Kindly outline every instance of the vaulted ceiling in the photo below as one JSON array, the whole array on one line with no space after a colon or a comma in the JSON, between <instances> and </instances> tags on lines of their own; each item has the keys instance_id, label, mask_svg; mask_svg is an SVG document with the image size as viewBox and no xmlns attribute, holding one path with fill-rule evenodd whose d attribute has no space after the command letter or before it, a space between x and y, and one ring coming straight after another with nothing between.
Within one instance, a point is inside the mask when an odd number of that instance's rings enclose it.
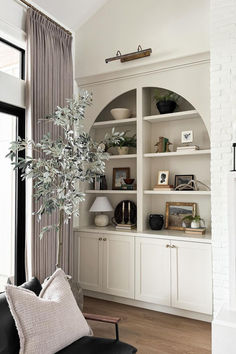
<instances>
[{"instance_id":1,"label":"vaulted ceiling","mask_svg":"<svg viewBox=\"0 0 236 354\"><path fill-rule=\"evenodd\" d=\"M35 0L31 2L38 5L45 10L55 18L63 24L73 30L76 30L92 16L109 0Z\"/></svg>"}]
</instances>

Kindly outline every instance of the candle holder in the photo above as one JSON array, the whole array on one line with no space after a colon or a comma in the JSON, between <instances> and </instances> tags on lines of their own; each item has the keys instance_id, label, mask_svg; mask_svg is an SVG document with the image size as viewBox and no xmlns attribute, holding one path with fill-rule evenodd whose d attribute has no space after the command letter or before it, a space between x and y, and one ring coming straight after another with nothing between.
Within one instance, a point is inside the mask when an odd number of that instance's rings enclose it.
<instances>
[{"instance_id":1,"label":"candle holder","mask_svg":"<svg viewBox=\"0 0 236 354\"><path fill-rule=\"evenodd\" d=\"M233 150L233 170L232 168L231 172L236 172L236 168L235 170L236 164L236 143L234 143L232 144Z\"/></svg>"}]
</instances>

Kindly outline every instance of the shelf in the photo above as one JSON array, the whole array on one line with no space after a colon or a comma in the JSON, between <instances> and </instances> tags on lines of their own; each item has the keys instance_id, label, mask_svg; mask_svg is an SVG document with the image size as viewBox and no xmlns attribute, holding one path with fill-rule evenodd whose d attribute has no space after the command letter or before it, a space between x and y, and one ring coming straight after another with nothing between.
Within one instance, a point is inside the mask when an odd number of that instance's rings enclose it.
<instances>
[{"instance_id":1,"label":"shelf","mask_svg":"<svg viewBox=\"0 0 236 354\"><path fill-rule=\"evenodd\" d=\"M110 154L109 159L108 161L112 159L124 159L137 158L137 154L128 154L126 155L111 155Z\"/></svg>"},{"instance_id":2,"label":"shelf","mask_svg":"<svg viewBox=\"0 0 236 354\"><path fill-rule=\"evenodd\" d=\"M137 190L86 190L85 194L137 194Z\"/></svg>"},{"instance_id":3,"label":"shelf","mask_svg":"<svg viewBox=\"0 0 236 354\"><path fill-rule=\"evenodd\" d=\"M151 158L168 157L182 156L191 155L209 155L211 154L211 150L210 149L206 149L206 150L187 151L170 152L158 153L146 153L145 152L144 157Z\"/></svg>"},{"instance_id":4,"label":"shelf","mask_svg":"<svg viewBox=\"0 0 236 354\"><path fill-rule=\"evenodd\" d=\"M126 118L128 119L116 120L112 120L99 122L95 122L93 125L93 128L99 128L112 126L117 125L123 125L121 126L136 124L137 120L137 118Z\"/></svg>"},{"instance_id":5,"label":"shelf","mask_svg":"<svg viewBox=\"0 0 236 354\"><path fill-rule=\"evenodd\" d=\"M172 121L186 119L191 119L199 117L200 119L200 117L199 113L195 110L188 110L190 111L185 111L172 113L168 114L161 114L149 116L143 117L144 121L147 121L151 123L154 123L166 121Z\"/></svg>"},{"instance_id":6,"label":"shelf","mask_svg":"<svg viewBox=\"0 0 236 354\"><path fill-rule=\"evenodd\" d=\"M202 195L209 196L211 195L211 191L174 191L176 190L170 191L160 191L148 190L144 190L144 194L149 195L159 195L163 194L170 195Z\"/></svg>"}]
</instances>

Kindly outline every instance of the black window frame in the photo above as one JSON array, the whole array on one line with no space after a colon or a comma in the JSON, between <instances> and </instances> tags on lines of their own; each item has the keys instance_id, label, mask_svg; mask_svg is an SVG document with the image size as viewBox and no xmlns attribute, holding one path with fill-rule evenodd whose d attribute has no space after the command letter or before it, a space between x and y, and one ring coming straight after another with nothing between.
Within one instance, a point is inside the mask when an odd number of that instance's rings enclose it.
<instances>
[{"instance_id":1,"label":"black window frame","mask_svg":"<svg viewBox=\"0 0 236 354\"><path fill-rule=\"evenodd\" d=\"M22 80L25 80L25 50L22 48L8 41L1 37L0 38L0 42L4 43L9 46L19 51L21 55L21 59L20 68L19 78Z\"/></svg>"}]
</instances>

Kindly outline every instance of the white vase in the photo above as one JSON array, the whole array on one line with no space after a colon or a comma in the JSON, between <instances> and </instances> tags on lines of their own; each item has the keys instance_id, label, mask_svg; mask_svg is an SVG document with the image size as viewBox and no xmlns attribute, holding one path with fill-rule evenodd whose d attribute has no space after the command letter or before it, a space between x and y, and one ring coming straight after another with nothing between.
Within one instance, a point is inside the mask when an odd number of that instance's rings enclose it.
<instances>
[{"instance_id":1,"label":"white vase","mask_svg":"<svg viewBox=\"0 0 236 354\"><path fill-rule=\"evenodd\" d=\"M191 223L191 228L195 229L200 228L200 222L195 220L194 219Z\"/></svg>"},{"instance_id":2,"label":"white vase","mask_svg":"<svg viewBox=\"0 0 236 354\"><path fill-rule=\"evenodd\" d=\"M109 223L109 217L105 214L98 214L97 216L96 214L94 221L96 226L100 227L104 227L108 225Z\"/></svg>"},{"instance_id":3,"label":"white vase","mask_svg":"<svg viewBox=\"0 0 236 354\"><path fill-rule=\"evenodd\" d=\"M120 155L124 155L128 154L129 149L130 148L125 146L123 147L117 147L118 154Z\"/></svg>"}]
</instances>

